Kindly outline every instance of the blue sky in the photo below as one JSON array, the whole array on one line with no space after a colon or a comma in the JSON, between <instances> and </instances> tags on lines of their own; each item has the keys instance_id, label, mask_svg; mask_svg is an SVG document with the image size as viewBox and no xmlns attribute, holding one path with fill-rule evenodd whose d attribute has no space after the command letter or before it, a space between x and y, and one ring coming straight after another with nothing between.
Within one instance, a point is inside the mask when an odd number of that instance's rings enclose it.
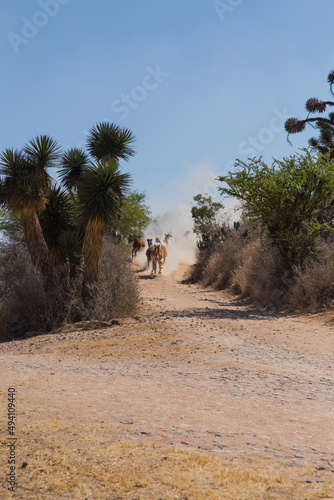
<instances>
[{"instance_id":1,"label":"blue sky","mask_svg":"<svg viewBox=\"0 0 334 500\"><path fill-rule=\"evenodd\" d=\"M136 137L136 156L121 167L133 176L133 189L146 192L154 216L180 203L190 204L195 193L202 192L216 193L215 177L233 169L233 160L262 155L266 161L292 154L300 147L306 146L313 129L292 137L293 147L287 143L283 123L290 116L305 117L305 101L310 97L329 98L327 75L334 67L333 36L334 4L332 0L279 0L168 0L97 0L84 2L77 0L18 0L14 2L2 2L0 55L2 64L0 109L1 119L0 151L7 147L21 147L31 138L41 134L51 135L64 147L84 146L87 131L98 122L107 120L132 130Z\"/></svg>"}]
</instances>

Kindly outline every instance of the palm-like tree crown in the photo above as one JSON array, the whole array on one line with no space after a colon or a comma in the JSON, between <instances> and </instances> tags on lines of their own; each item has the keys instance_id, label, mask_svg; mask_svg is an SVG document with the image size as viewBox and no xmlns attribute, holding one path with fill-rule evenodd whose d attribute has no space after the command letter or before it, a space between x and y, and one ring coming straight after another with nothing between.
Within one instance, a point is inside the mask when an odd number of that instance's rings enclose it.
<instances>
[{"instance_id":1,"label":"palm-like tree crown","mask_svg":"<svg viewBox=\"0 0 334 500\"><path fill-rule=\"evenodd\" d=\"M49 187L51 179L47 171L50 168L57 167L57 163L60 153L60 148L57 142L49 136L43 135L30 140L24 148L24 152L29 162L35 166L36 174L39 178L40 177L46 188Z\"/></svg>"},{"instance_id":2,"label":"palm-like tree crown","mask_svg":"<svg viewBox=\"0 0 334 500\"><path fill-rule=\"evenodd\" d=\"M90 220L97 220L107 224L113 218L120 208L122 198L128 190L131 179L130 174L120 172L116 163L107 163L92 164L83 175L81 187L79 194L79 199L83 207L83 218L86 224Z\"/></svg>"},{"instance_id":3,"label":"palm-like tree crown","mask_svg":"<svg viewBox=\"0 0 334 500\"><path fill-rule=\"evenodd\" d=\"M89 161L88 156L85 152L80 149L76 148L71 148L62 155L60 163L61 167L59 171L59 177L62 183L68 190L77 189L80 184L80 180L83 174L89 166Z\"/></svg>"},{"instance_id":4,"label":"palm-like tree crown","mask_svg":"<svg viewBox=\"0 0 334 500\"><path fill-rule=\"evenodd\" d=\"M47 203L45 208L39 217L45 240L50 250L57 250L60 238L63 232L68 230L75 229L76 225L75 216L75 208L73 200L59 187L52 187L49 191L47 199Z\"/></svg>"},{"instance_id":5,"label":"palm-like tree crown","mask_svg":"<svg viewBox=\"0 0 334 500\"><path fill-rule=\"evenodd\" d=\"M118 163L120 159L127 160L135 154L133 147L135 137L129 129L119 127L115 124L106 122L101 122L90 130L87 140L87 147L90 154L98 161L109 161Z\"/></svg>"},{"instance_id":6,"label":"palm-like tree crown","mask_svg":"<svg viewBox=\"0 0 334 500\"><path fill-rule=\"evenodd\" d=\"M71 230L63 232L59 240L59 248L63 255L67 257L71 263L76 264L74 265L79 265L81 261L83 245L84 235L83 231L78 231Z\"/></svg>"},{"instance_id":7,"label":"palm-like tree crown","mask_svg":"<svg viewBox=\"0 0 334 500\"><path fill-rule=\"evenodd\" d=\"M16 213L20 213L24 209L40 211L44 208L46 201L44 184L42 180L36 173L36 167L27 157L22 151L11 149L6 149L0 156L0 173L3 177L2 185L3 187L3 200L11 210Z\"/></svg>"}]
</instances>

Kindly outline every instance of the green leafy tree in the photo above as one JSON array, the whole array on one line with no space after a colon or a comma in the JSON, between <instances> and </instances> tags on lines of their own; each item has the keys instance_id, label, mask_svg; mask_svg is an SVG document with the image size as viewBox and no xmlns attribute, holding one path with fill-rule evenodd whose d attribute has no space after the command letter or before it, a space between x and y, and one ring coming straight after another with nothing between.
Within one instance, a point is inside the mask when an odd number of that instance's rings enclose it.
<instances>
[{"instance_id":1,"label":"green leafy tree","mask_svg":"<svg viewBox=\"0 0 334 500\"><path fill-rule=\"evenodd\" d=\"M215 233L219 232L222 226L222 219L221 212L224 208L224 205L218 202L214 202L211 196L207 194L205 195L198 194L192 199L196 203L191 209L191 214L194 221L194 233L201 235L209 235L212 237Z\"/></svg>"},{"instance_id":2,"label":"green leafy tree","mask_svg":"<svg viewBox=\"0 0 334 500\"><path fill-rule=\"evenodd\" d=\"M328 117L320 116L315 117L310 115L314 113L323 113L330 107L334 106L334 101L330 100L320 100L317 98L311 98L307 100L305 107L308 114L305 119L291 118L287 119L285 123L285 129L289 134L293 134L301 132L305 130L308 123L318 130L318 137L312 137L309 141L310 147L317 149L320 153L325 154L329 152L331 158L334 158L334 112L329 112ZM333 96L334 94L333 90L334 78L334 71L331 71L328 76L328 82L330 86L330 91Z\"/></svg>"},{"instance_id":3,"label":"green leafy tree","mask_svg":"<svg viewBox=\"0 0 334 500\"><path fill-rule=\"evenodd\" d=\"M292 265L302 261L306 256L310 255L315 247L318 236L332 230L333 209L331 202L333 198L334 182L334 160L330 160L327 156L312 154L304 149L304 153L285 158L281 161L274 160L270 167L260 159L253 159L246 163L237 160L235 166L240 169L217 179L227 186L218 188L222 193L235 198L242 202L243 211L250 220L259 224L266 229L270 238L277 247L288 265Z\"/></svg>"},{"instance_id":4,"label":"green leafy tree","mask_svg":"<svg viewBox=\"0 0 334 500\"><path fill-rule=\"evenodd\" d=\"M146 197L145 193L141 193L134 191L123 198L120 219L110 225L115 227L117 236L118 235L122 241L130 241L137 237L143 237L145 230L151 221L151 213L145 202L146 201Z\"/></svg>"}]
</instances>

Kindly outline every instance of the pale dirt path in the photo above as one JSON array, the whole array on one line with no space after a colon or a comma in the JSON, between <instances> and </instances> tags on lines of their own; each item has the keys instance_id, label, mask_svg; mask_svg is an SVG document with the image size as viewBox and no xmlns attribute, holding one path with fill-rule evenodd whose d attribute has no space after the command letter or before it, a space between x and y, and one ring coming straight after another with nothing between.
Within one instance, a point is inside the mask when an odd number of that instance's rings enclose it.
<instances>
[{"instance_id":1,"label":"pale dirt path","mask_svg":"<svg viewBox=\"0 0 334 500\"><path fill-rule=\"evenodd\" d=\"M26 418L40 420L62 419L73 426L92 422L102 428L106 440L129 440L179 445L188 449L206 449L228 456L240 456L252 452L276 459L294 468L304 463L312 463L315 471L334 472L334 392L333 369L334 328L330 317L320 316L290 317L270 315L228 295L182 282L185 265L171 275L151 279L146 273L137 269L143 298L140 317L110 329L41 336L21 341L0 344L0 360L3 395L9 386L17 389L18 405L27 408L27 417L20 416L21 426Z\"/></svg>"}]
</instances>

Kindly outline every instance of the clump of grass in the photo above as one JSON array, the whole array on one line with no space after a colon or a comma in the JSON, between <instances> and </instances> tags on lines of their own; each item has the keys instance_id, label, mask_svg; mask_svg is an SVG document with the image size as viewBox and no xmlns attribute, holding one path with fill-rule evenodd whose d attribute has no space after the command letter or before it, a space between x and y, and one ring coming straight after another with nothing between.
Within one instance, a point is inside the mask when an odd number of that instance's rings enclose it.
<instances>
[{"instance_id":1,"label":"clump of grass","mask_svg":"<svg viewBox=\"0 0 334 500\"><path fill-rule=\"evenodd\" d=\"M205 286L213 286L218 289L221 289L229 285L231 274L236 264L236 260L239 250L246 244L245 239L235 232L236 233L230 233L224 242L218 242L212 243L205 247L198 250L195 264L192 266L188 277L191 281L198 282Z\"/></svg>"},{"instance_id":2,"label":"clump of grass","mask_svg":"<svg viewBox=\"0 0 334 500\"><path fill-rule=\"evenodd\" d=\"M201 283L205 286L213 285L217 289L223 289L231 284L232 275L238 261L238 256L246 241L237 234L234 235L228 238L225 242L220 245L216 245L215 249L208 258L207 262L203 271Z\"/></svg>"},{"instance_id":3,"label":"clump of grass","mask_svg":"<svg viewBox=\"0 0 334 500\"><path fill-rule=\"evenodd\" d=\"M322 242L318 249L317 253L313 259L309 259L301 266L295 267L294 272L294 278L291 284L288 301L289 306L295 310L306 310L310 312L314 312L318 310L329 308L333 308L334 302L334 244L331 242Z\"/></svg>"},{"instance_id":4,"label":"clump of grass","mask_svg":"<svg viewBox=\"0 0 334 500\"><path fill-rule=\"evenodd\" d=\"M209 248L205 250L197 250L195 263L192 265L189 274L185 278L191 280L189 281L197 282L201 282L206 266L208 259L210 256L212 252Z\"/></svg>"},{"instance_id":5,"label":"clump of grass","mask_svg":"<svg viewBox=\"0 0 334 500\"><path fill-rule=\"evenodd\" d=\"M242 296L250 298L253 302L277 307L285 305L285 295L288 284L288 278L289 274L277 249L269 241L264 238L259 238L240 250L238 255L237 264L232 273L232 282L234 291L239 292Z\"/></svg>"}]
</instances>

